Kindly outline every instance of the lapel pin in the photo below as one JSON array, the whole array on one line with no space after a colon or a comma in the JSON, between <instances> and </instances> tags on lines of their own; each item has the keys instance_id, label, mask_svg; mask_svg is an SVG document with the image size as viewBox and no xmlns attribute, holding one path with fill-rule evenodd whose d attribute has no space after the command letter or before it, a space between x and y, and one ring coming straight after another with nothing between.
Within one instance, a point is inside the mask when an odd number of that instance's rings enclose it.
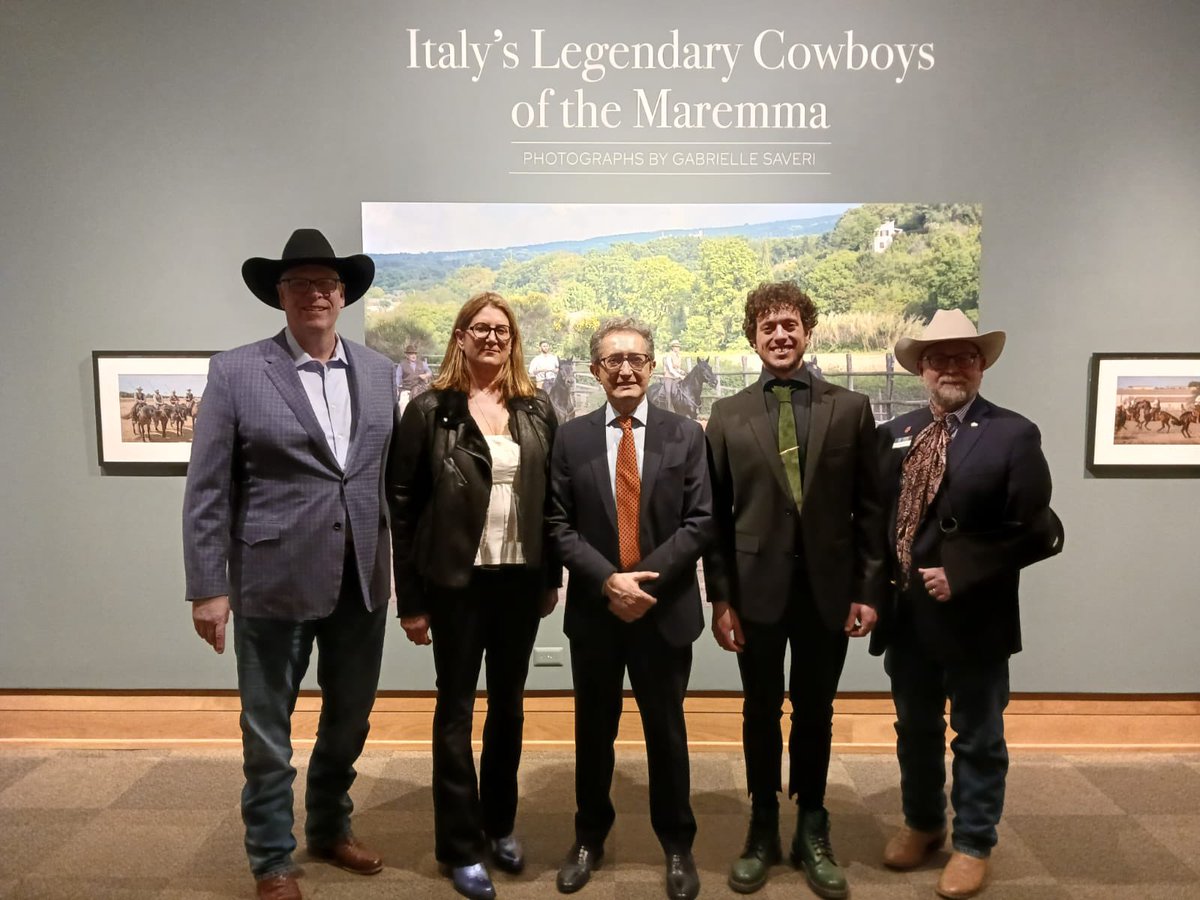
<instances>
[{"instance_id":1,"label":"lapel pin","mask_svg":"<svg viewBox=\"0 0 1200 900\"><path fill-rule=\"evenodd\" d=\"M910 426L907 426L904 430L904 434L907 434L911 432L912 428L911 424Z\"/></svg>"},{"instance_id":2,"label":"lapel pin","mask_svg":"<svg viewBox=\"0 0 1200 900\"><path fill-rule=\"evenodd\" d=\"M978 427L978 422L971 422L969 426L973 428Z\"/></svg>"}]
</instances>

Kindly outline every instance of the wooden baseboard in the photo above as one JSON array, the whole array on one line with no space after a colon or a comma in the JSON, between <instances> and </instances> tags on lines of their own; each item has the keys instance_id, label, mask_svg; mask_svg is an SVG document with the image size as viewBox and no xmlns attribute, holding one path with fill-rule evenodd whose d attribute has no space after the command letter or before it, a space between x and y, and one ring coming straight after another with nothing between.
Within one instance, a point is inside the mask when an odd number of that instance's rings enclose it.
<instances>
[{"instance_id":1,"label":"wooden baseboard","mask_svg":"<svg viewBox=\"0 0 1200 900\"><path fill-rule=\"evenodd\" d=\"M235 692L79 691L0 691L0 745L106 748L150 748L166 746L236 746L239 742L239 701ZM1061 695L1015 694L1006 713L1006 731L1011 750L1133 750L1200 751L1200 695ZM887 694L840 695L835 703L834 748L840 752L891 752L894 747L894 710ZM374 707L369 747L428 749L435 697L427 693L382 692ZM735 693L690 694L685 705L690 745L694 750L739 750L741 745L741 698ZM534 692L526 697L525 745L531 750L573 747L573 697L569 694ZM306 692L300 697L293 721L293 738L298 746L311 744L319 716L320 696ZM640 748L643 736L634 700L627 696L618 739L619 748ZM486 703L480 698L476 708L482 714Z\"/></svg>"}]
</instances>

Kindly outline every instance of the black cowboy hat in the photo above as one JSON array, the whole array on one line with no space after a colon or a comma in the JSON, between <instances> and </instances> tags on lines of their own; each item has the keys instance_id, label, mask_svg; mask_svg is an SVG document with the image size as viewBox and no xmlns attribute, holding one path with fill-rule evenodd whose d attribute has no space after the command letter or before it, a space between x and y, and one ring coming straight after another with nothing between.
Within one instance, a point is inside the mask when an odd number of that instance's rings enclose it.
<instances>
[{"instance_id":1,"label":"black cowboy hat","mask_svg":"<svg viewBox=\"0 0 1200 900\"><path fill-rule=\"evenodd\" d=\"M344 257L337 257L328 241L318 229L296 229L288 240L278 261L257 257L246 260L242 267L242 275L246 284L255 296L266 304L277 309L281 308L276 285L282 273L291 268L308 264L323 265L335 270L345 285L345 302L347 306L359 300L371 286L375 272L375 265L370 257L360 254Z\"/></svg>"}]
</instances>

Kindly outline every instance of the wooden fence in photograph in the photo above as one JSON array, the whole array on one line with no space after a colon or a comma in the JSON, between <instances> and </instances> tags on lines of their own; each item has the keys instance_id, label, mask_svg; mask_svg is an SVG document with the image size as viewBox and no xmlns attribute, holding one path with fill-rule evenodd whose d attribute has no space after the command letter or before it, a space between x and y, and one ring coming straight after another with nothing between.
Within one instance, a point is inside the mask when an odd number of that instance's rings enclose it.
<instances>
[{"instance_id":1,"label":"wooden fence in photograph","mask_svg":"<svg viewBox=\"0 0 1200 900\"><path fill-rule=\"evenodd\" d=\"M928 401L921 388L918 377L896 366L893 354L845 353L819 353L817 371L824 380L865 394L870 397L876 422L885 422L913 408L925 405ZM752 354L741 356L739 369L716 372L718 383L715 387L705 385L701 395L701 418L707 418L714 401L733 394L756 381L760 374L758 357ZM574 394L576 414L581 415L596 408L603 403L603 389L588 369L586 360L577 360L576 365ZM436 376L441 359L430 356L427 360ZM696 364L696 355L684 359L685 367L689 369ZM651 379L662 379L661 373L655 373Z\"/></svg>"}]
</instances>

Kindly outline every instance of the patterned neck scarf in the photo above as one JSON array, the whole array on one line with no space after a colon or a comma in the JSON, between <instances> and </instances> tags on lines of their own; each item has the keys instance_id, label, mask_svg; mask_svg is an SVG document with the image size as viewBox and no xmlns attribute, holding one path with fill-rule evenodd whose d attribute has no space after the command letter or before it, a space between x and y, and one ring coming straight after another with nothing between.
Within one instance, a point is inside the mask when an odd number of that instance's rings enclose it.
<instances>
[{"instance_id":1,"label":"patterned neck scarf","mask_svg":"<svg viewBox=\"0 0 1200 900\"><path fill-rule=\"evenodd\" d=\"M947 415L939 415L915 437L902 465L901 491L898 503L896 529L896 548L901 571L901 588L907 587L910 578L912 543L918 527L938 491L944 476L952 426Z\"/></svg>"}]
</instances>

